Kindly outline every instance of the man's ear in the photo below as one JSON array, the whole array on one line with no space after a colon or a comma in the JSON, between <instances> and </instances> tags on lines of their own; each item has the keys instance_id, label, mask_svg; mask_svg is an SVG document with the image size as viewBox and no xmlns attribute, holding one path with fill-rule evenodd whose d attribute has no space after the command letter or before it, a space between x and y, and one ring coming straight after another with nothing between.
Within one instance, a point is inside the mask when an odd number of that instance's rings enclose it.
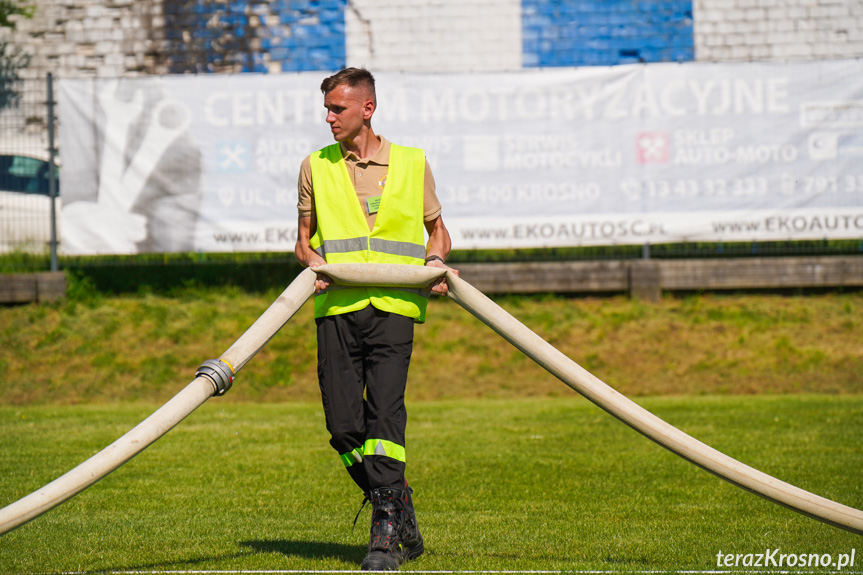
<instances>
[{"instance_id":1,"label":"man's ear","mask_svg":"<svg viewBox=\"0 0 863 575\"><path fill-rule=\"evenodd\" d=\"M365 120L370 120L375 110L375 104L373 100L366 100L363 106L363 116Z\"/></svg>"}]
</instances>

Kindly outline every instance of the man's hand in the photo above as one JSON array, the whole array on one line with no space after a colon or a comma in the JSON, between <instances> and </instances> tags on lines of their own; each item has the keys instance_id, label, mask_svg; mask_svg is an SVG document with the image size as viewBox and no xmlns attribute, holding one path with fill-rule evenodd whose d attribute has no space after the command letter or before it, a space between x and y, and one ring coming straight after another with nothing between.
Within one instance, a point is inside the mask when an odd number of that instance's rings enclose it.
<instances>
[{"instance_id":1,"label":"man's hand","mask_svg":"<svg viewBox=\"0 0 863 575\"><path fill-rule=\"evenodd\" d=\"M442 276L433 282L430 287L431 292L438 295L445 296L448 294L449 287L446 281L446 276ZM434 267L450 271L457 275L460 273L455 269L448 266L440 259L432 259L427 261L425 265L428 267Z\"/></svg>"},{"instance_id":2,"label":"man's hand","mask_svg":"<svg viewBox=\"0 0 863 575\"><path fill-rule=\"evenodd\" d=\"M426 248L427 256L425 266L436 267L450 271L458 276L458 271L445 265L444 260L450 252L451 246L451 242L449 234L443 222L443 218L439 216L433 220L424 223L429 236ZM430 287L432 293L444 296L448 294L449 289L444 276L435 281Z\"/></svg>"},{"instance_id":3,"label":"man's hand","mask_svg":"<svg viewBox=\"0 0 863 575\"><path fill-rule=\"evenodd\" d=\"M315 293L320 294L328 288L333 283L331 278L322 273L318 273L315 282ZM309 268L313 269L325 264L325 262L321 260L314 260L309 263Z\"/></svg>"},{"instance_id":4,"label":"man's hand","mask_svg":"<svg viewBox=\"0 0 863 575\"><path fill-rule=\"evenodd\" d=\"M300 264L313 269L325 264L325 262L318 253L313 250L310 245L310 238L315 233L316 227L316 221L314 217L308 216L299 216L298 221L298 237L295 249L295 256ZM322 273L318 273L315 282L315 293L320 294L332 284L332 279Z\"/></svg>"}]
</instances>

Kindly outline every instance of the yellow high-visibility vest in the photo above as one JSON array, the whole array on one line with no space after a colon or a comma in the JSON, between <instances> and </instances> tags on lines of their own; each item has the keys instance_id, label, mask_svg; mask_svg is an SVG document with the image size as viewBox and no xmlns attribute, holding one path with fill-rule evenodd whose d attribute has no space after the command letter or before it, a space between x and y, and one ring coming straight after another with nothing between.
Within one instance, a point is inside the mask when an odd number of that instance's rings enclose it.
<instances>
[{"instance_id":1,"label":"yellow high-visibility vest","mask_svg":"<svg viewBox=\"0 0 863 575\"><path fill-rule=\"evenodd\" d=\"M310 241L311 247L329 263L387 263L423 265L426 254L423 217L425 155L420 149L391 145L385 189L380 200L375 224L371 232L349 175L339 144L332 144L311 155L310 159L317 228ZM423 323L428 299L420 290L398 288L330 286L325 292L315 296L315 318L361 310L369 304L381 310L410 317Z\"/></svg>"}]
</instances>

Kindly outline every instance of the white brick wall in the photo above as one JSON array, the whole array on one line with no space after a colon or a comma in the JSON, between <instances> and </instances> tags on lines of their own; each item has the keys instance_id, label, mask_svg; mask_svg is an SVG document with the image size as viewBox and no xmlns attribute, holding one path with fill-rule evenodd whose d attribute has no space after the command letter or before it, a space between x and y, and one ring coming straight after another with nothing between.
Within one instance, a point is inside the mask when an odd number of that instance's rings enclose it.
<instances>
[{"instance_id":1,"label":"white brick wall","mask_svg":"<svg viewBox=\"0 0 863 575\"><path fill-rule=\"evenodd\" d=\"M520 69L522 64L521 19L521 4L516 0L427 0L420 2L413 0L352 0L346 9L347 61L348 66L365 66L372 70L430 72L508 70Z\"/></svg>"},{"instance_id":2,"label":"white brick wall","mask_svg":"<svg viewBox=\"0 0 863 575\"><path fill-rule=\"evenodd\" d=\"M24 46L31 55L31 65L19 74L24 78L44 78L49 71L58 77L133 76L150 73L165 73L157 69L147 54L152 44L151 22L154 16L161 14L161 2L148 0L39 0L34 18L17 20L17 30L0 30L4 38L16 45Z\"/></svg>"},{"instance_id":3,"label":"white brick wall","mask_svg":"<svg viewBox=\"0 0 863 575\"><path fill-rule=\"evenodd\" d=\"M374 70L424 72L510 70L522 67L521 4L519 0L350 0L346 7L347 65L364 65ZM27 78L44 78L49 70L59 77L159 74L168 72L158 67L154 55L154 31L164 24L161 0L38 0L35 19L18 19L18 31L0 30L0 36L26 48L32 56L31 66L21 74ZM693 0L696 59L704 61L728 61L863 57L863 0ZM264 14L264 20L278 20L274 15Z\"/></svg>"},{"instance_id":4,"label":"white brick wall","mask_svg":"<svg viewBox=\"0 0 863 575\"><path fill-rule=\"evenodd\" d=\"M863 0L693 0L696 61L796 60L863 57Z\"/></svg>"}]
</instances>

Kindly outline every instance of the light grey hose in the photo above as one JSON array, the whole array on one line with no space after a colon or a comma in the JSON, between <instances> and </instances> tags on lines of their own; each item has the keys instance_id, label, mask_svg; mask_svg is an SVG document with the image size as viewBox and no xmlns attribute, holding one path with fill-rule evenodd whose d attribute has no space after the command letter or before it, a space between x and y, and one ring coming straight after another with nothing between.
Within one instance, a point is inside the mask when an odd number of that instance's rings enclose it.
<instances>
[{"instance_id":1,"label":"light grey hose","mask_svg":"<svg viewBox=\"0 0 863 575\"><path fill-rule=\"evenodd\" d=\"M782 505L830 524L863 535L863 512L807 492L743 464L691 437L657 417L614 390L561 353L477 290L451 272L446 272L450 297L559 379L597 405L652 440L680 456L732 483ZM43 488L0 510L0 534L7 532L61 503L100 479L130 459L173 427L214 394L222 394L230 385L230 380L294 314L313 291L315 273L306 269L238 341L217 361L206 362L199 370L200 376L149 418L101 452ZM316 268L342 285L375 285L413 287L424 287L445 273L431 267L357 264L339 264ZM231 366L226 374L224 364Z\"/></svg>"},{"instance_id":2,"label":"light grey hose","mask_svg":"<svg viewBox=\"0 0 863 575\"><path fill-rule=\"evenodd\" d=\"M300 274L246 332L217 360L209 360L199 368L195 379L157 411L110 445L73 469L45 486L0 510L0 535L12 530L48 511L89 487L131 459L161 437L214 395L222 395L230 388L234 377L294 315L314 291L315 272L308 269ZM351 268L354 272L366 270L367 280L379 285L423 288L442 275L444 271L414 266L367 267Z\"/></svg>"},{"instance_id":3,"label":"light grey hose","mask_svg":"<svg viewBox=\"0 0 863 575\"><path fill-rule=\"evenodd\" d=\"M110 445L73 469L45 486L0 510L0 534L6 533L57 506L98 481L128 461L162 436L214 395L221 395L230 387L234 375L254 356L297 311L314 291L315 272L304 270L247 331L217 360L210 360L200 367L195 379L157 411Z\"/></svg>"},{"instance_id":4,"label":"light grey hose","mask_svg":"<svg viewBox=\"0 0 863 575\"><path fill-rule=\"evenodd\" d=\"M789 508L827 523L863 535L863 511L821 497L777 479L742 463L697 440L659 418L618 392L584 369L548 343L475 288L451 272L446 273L450 297L545 369L595 404L648 438L685 459L736 485ZM375 277L364 266L328 266L327 274L342 284L361 285ZM418 273L426 274L422 267Z\"/></svg>"},{"instance_id":5,"label":"light grey hose","mask_svg":"<svg viewBox=\"0 0 863 575\"><path fill-rule=\"evenodd\" d=\"M448 272L449 296L560 380L595 404L648 438L683 458L738 486L784 506L832 525L863 535L863 511L821 497L777 479L740 462L695 439L646 410L609 386L577 364L529 329L468 283Z\"/></svg>"}]
</instances>

